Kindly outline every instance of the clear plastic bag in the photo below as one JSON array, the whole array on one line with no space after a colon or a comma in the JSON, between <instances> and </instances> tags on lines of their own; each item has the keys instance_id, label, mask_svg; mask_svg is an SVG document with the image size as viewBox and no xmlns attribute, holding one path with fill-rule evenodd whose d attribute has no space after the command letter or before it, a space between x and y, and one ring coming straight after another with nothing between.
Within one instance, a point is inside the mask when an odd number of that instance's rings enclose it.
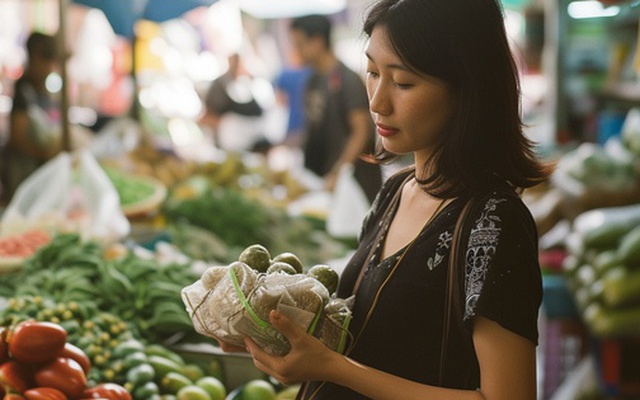
<instances>
[{"instance_id":1,"label":"clear plastic bag","mask_svg":"<svg viewBox=\"0 0 640 400\"><path fill-rule=\"evenodd\" d=\"M327 230L332 236L343 238L354 238L358 236L362 222L368 211L371 205L364 191L354 176L354 172L355 168L353 164L347 164L341 168L336 181L336 186L332 194L329 211L326 224Z\"/></svg>"},{"instance_id":2,"label":"clear plastic bag","mask_svg":"<svg viewBox=\"0 0 640 400\"><path fill-rule=\"evenodd\" d=\"M85 238L108 243L121 239L130 232L130 224L122 212L117 191L105 173L88 151L84 150L73 155L63 152L46 163L21 183L4 213L0 225L0 235L4 235L23 232L35 228L41 228L54 232L78 232Z\"/></svg>"},{"instance_id":3,"label":"clear plastic bag","mask_svg":"<svg viewBox=\"0 0 640 400\"><path fill-rule=\"evenodd\" d=\"M227 266L209 268L198 281L183 289L182 297L197 332L237 346L244 346L244 337L248 336L269 354L283 355L289 352L291 346L286 339L268 323L270 310L277 310L308 332L315 335L329 347L337 351L343 352L348 327L351 317L350 305L354 302L337 299L331 300L328 291L318 280L303 274L290 275L278 272L269 274L259 273L242 262L235 262Z\"/></svg>"}]
</instances>

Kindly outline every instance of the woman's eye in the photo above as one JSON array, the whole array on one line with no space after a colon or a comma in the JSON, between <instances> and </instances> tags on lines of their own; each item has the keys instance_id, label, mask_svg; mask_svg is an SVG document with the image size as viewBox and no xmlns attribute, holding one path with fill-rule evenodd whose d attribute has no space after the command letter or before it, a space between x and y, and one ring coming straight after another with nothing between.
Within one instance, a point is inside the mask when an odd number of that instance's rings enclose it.
<instances>
[{"instance_id":1,"label":"woman's eye","mask_svg":"<svg viewBox=\"0 0 640 400\"><path fill-rule=\"evenodd\" d=\"M378 76L378 74L376 72L372 71L367 71L366 73L367 77L369 77L374 78Z\"/></svg>"},{"instance_id":2,"label":"woman's eye","mask_svg":"<svg viewBox=\"0 0 640 400\"><path fill-rule=\"evenodd\" d=\"M395 83L396 86L402 89L407 89L412 87L413 85L414 84L404 83Z\"/></svg>"}]
</instances>

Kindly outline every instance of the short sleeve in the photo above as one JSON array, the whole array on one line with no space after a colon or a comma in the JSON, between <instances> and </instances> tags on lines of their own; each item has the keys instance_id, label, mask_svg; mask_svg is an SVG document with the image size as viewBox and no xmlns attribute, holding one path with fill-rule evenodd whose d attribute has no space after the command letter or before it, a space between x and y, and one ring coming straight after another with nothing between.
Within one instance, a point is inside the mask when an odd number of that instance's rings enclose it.
<instances>
[{"instance_id":1,"label":"short sleeve","mask_svg":"<svg viewBox=\"0 0 640 400\"><path fill-rule=\"evenodd\" d=\"M538 339L537 323L538 313L542 298L542 281L538 258L538 239L534 221L529 211L518 197L510 195L493 194L486 202L475 220L470 232L465 261L466 265L465 302L465 321L469 321L475 316L482 316L496 322L505 328L536 343Z\"/></svg>"}]
</instances>

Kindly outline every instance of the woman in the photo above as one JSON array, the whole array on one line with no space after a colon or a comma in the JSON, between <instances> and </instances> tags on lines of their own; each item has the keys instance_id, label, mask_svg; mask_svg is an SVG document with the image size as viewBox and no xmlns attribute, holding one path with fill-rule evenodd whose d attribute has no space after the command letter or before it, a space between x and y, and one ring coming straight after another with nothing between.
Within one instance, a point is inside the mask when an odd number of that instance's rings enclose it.
<instances>
[{"instance_id":1,"label":"woman","mask_svg":"<svg viewBox=\"0 0 640 400\"><path fill-rule=\"evenodd\" d=\"M287 337L293 348L285 357L271 357L247 339L246 345L257 367L284 383L305 382L298 399L439 399L536 400L536 374L537 314L541 299L541 279L537 256L537 233L531 215L516 193L546 179L550 170L535 159L530 143L523 135L519 109L518 78L506 37L500 7L495 0L381 0L370 9L363 29L370 38L367 50L367 91L381 146L375 158L382 163L400 154L413 154L415 167L398 173L386 181L363 225L359 246L341 278L337 296L357 295L350 329L353 339L344 355L332 352L274 310L271 323ZM452 252L451 240L458 217L470 198L474 199L462 232L461 285L457 290L447 288L448 265ZM446 313L447 293L458 293L460 306L451 314ZM455 315L449 331L444 329L446 315Z\"/></svg>"}]
</instances>

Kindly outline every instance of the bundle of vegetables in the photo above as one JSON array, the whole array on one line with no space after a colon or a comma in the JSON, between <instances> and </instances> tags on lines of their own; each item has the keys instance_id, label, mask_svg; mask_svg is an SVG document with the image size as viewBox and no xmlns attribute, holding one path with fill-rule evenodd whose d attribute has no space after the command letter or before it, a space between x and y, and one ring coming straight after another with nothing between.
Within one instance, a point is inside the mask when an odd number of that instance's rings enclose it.
<instances>
[{"instance_id":1,"label":"bundle of vegetables","mask_svg":"<svg viewBox=\"0 0 640 400\"><path fill-rule=\"evenodd\" d=\"M340 352L344 351L354 297L346 299L331 297L337 287L339 274L329 266L319 264L306 269L294 253L282 253L272 258L270 252L261 244L254 244L243 250L238 260L228 265L209 267L197 281L183 289L182 296L197 332L239 346L244 346L245 337L249 337L268 353L279 355L286 355L291 349L289 341L269 324L269 315L272 310L278 310L306 331L315 335L330 348Z\"/></svg>"},{"instance_id":2,"label":"bundle of vegetables","mask_svg":"<svg viewBox=\"0 0 640 400\"><path fill-rule=\"evenodd\" d=\"M29 320L25 320L9 326L0 328L0 390L6 398L35 400L42 399L54 399L58 400L100 398L116 400L131 400L131 396L125 388L114 383L88 383L87 376L91 369L91 361L84 351L67 341L67 333L59 324Z\"/></svg>"},{"instance_id":3,"label":"bundle of vegetables","mask_svg":"<svg viewBox=\"0 0 640 400\"><path fill-rule=\"evenodd\" d=\"M73 234L57 235L50 244L42 248L26 262L22 270L10 275L0 276L0 281L6 286L13 285L13 296L27 295L47 297L59 302L95 303L100 310L117 315L133 323L142 336L150 340L161 340L177 332L192 331L191 322L182 304L180 296L181 289L198 275L191 271L191 264L161 263L153 259L144 258L126 250L118 259L106 260L103 256L106 248L95 242L85 242L77 235ZM4 292L11 291L4 287Z\"/></svg>"},{"instance_id":4,"label":"bundle of vegetables","mask_svg":"<svg viewBox=\"0 0 640 400\"><path fill-rule=\"evenodd\" d=\"M245 248L254 243L261 243L275 252L292 251L312 263L318 263L343 256L347 250L344 244L329 236L325 231L317 229L311 221L300 216L290 216L283 207L270 206L258 199L251 198L236 190L213 185L208 181L198 178L194 178L173 189L164 205L163 211L170 225L181 224L194 225L211 232L228 246L228 254L223 261L230 262ZM188 254L187 247L184 251Z\"/></svg>"},{"instance_id":5,"label":"bundle of vegetables","mask_svg":"<svg viewBox=\"0 0 640 400\"><path fill-rule=\"evenodd\" d=\"M174 395L185 386L192 391L208 391L219 392L222 386L219 365L212 362L208 371L195 364L186 363L178 354L159 344L149 342L140 337L131 322L127 323L115 315L99 311L97 307L89 302L81 303L57 303L50 299L29 296L9 299L7 307L0 314L1 326L16 326L28 321L44 321L47 326L55 326L56 330L50 336L58 339L64 333L66 337L65 354L73 355L84 369L86 387L91 388L82 395L88 398L96 397L111 399L124 399L124 397L110 397L106 391L114 383L119 385L135 399L149 399L159 395ZM34 336L30 336L25 340L17 342L23 348L22 343L39 343ZM50 347L44 347L40 353L51 353ZM71 384L62 379L63 384ZM52 397L63 399L67 397Z\"/></svg>"},{"instance_id":6,"label":"bundle of vegetables","mask_svg":"<svg viewBox=\"0 0 640 400\"><path fill-rule=\"evenodd\" d=\"M578 306L582 311L587 325L596 335L604 337L635 335L640 334L640 205L622 207L598 209L585 212L575 219L572 232L567 239L568 256L565 260L563 266Z\"/></svg>"}]
</instances>

